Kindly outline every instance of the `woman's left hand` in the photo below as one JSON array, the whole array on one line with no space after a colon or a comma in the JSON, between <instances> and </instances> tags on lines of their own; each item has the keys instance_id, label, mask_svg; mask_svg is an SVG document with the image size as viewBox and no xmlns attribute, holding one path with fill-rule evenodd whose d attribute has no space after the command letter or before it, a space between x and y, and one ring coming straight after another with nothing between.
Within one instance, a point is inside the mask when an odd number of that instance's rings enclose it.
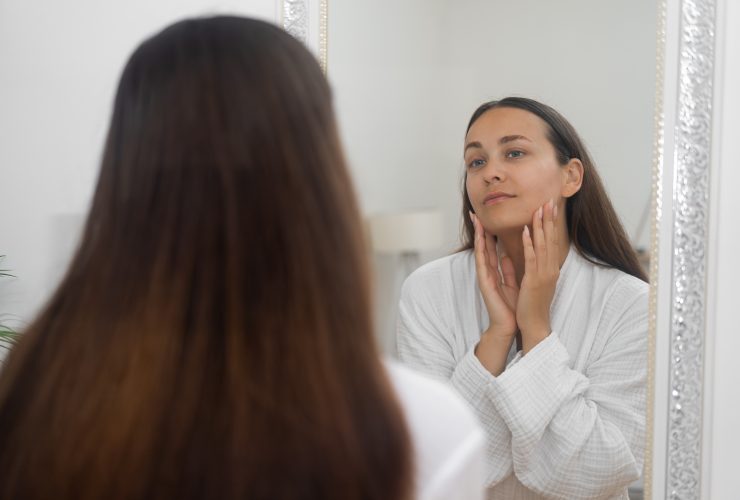
<instances>
[{"instance_id":1,"label":"woman's left hand","mask_svg":"<svg viewBox=\"0 0 740 500\"><path fill-rule=\"evenodd\" d=\"M536 211L533 217L531 235L529 229L526 225L522 235L525 263L525 269L519 292L516 310L516 319L522 335L522 347L525 354L550 334L550 309L559 275L560 255L557 232L555 226L558 211L551 200Z\"/></svg>"}]
</instances>

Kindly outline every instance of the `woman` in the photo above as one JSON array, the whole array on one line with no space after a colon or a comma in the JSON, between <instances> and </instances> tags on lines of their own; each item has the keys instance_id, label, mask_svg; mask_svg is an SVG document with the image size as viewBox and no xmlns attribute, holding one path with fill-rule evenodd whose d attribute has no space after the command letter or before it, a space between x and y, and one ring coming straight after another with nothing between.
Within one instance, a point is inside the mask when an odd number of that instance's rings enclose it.
<instances>
[{"instance_id":1,"label":"woman","mask_svg":"<svg viewBox=\"0 0 740 500\"><path fill-rule=\"evenodd\" d=\"M627 498L627 486L641 475L644 447L648 283L587 152L573 127L554 109L526 98L508 98L480 105L469 122L464 147L466 174L463 201L465 218L463 250L422 267L406 280L402 293L398 331L399 355L408 365L448 380L475 409L488 434L487 473L490 498Z\"/></svg>"},{"instance_id":2,"label":"woman","mask_svg":"<svg viewBox=\"0 0 740 500\"><path fill-rule=\"evenodd\" d=\"M456 466L446 455L458 453L459 463L475 468L478 433L473 418L452 395L393 366L389 375L379 360L372 333L367 266L357 207L339 143L328 85L316 61L300 43L269 23L233 17L180 21L143 43L131 57L121 77L95 195L79 249L60 287L8 360L0 380L0 498L54 499L408 499L414 489L432 498L447 485L414 484L414 461L421 479ZM463 419L466 427L430 453L430 437L417 427L419 411L441 397L448 407L447 419ZM447 479L453 482L465 476L458 471Z\"/></svg>"}]
</instances>

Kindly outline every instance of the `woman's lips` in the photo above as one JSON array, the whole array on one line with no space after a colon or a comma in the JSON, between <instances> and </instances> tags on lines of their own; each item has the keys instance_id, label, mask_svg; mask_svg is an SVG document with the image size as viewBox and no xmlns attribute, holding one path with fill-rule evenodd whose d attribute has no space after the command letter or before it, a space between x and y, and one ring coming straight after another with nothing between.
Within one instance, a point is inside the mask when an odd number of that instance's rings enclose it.
<instances>
[{"instance_id":1,"label":"woman's lips","mask_svg":"<svg viewBox=\"0 0 740 500\"><path fill-rule=\"evenodd\" d=\"M491 193L484 198L483 205L492 205L501 203L505 201L514 197L515 196L505 193Z\"/></svg>"}]
</instances>

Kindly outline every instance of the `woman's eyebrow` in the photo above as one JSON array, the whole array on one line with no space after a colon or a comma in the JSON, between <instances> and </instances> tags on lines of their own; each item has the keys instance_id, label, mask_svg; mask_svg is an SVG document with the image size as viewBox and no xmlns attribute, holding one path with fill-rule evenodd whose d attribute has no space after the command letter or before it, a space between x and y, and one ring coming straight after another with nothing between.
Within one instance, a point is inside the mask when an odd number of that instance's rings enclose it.
<instances>
[{"instance_id":1,"label":"woman's eyebrow","mask_svg":"<svg viewBox=\"0 0 740 500\"><path fill-rule=\"evenodd\" d=\"M498 142L500 144L504 144L518 140L522 140L532 142L532 140L525 136L516 134L518 135L509 135L501 137ZM477 141L474 141L467 144L464 149L464 152L467 152L467 150L473 148L482 149L483 147L481 143Z\"/></svg>"},{"instance_id":2,"label":"woman's eyebrow","mask_svg":"<svg viewBox=\"0 0 740 500\"><path fill-rule=\"evenodd\" d=\"M529 142L533 142L528 137L521 135L507 135L498 140L499 144L506 144L504 143L512 142L518 140L524 140Z\"/></svg>"}]
</instances>

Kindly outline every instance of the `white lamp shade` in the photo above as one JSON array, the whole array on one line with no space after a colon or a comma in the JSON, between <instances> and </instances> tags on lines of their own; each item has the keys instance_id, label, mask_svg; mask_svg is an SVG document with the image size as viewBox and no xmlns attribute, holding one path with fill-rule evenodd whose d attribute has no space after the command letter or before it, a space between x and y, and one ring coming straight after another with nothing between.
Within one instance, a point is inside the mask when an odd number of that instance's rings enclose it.
<instances>
[{"instance_id":1,"label":"white lamp shade","mask_svg":"<svg viewBox=\"0 0 740 500\"><path fill-rule=\"evenodd\" d=\"M442 244L442 218L440 212L436 210L421 210L410 212L372 215L368 219L368 224L373 250L380 253L393 253L418 252L438 249Z\"/></svg>"}]
</instances>

